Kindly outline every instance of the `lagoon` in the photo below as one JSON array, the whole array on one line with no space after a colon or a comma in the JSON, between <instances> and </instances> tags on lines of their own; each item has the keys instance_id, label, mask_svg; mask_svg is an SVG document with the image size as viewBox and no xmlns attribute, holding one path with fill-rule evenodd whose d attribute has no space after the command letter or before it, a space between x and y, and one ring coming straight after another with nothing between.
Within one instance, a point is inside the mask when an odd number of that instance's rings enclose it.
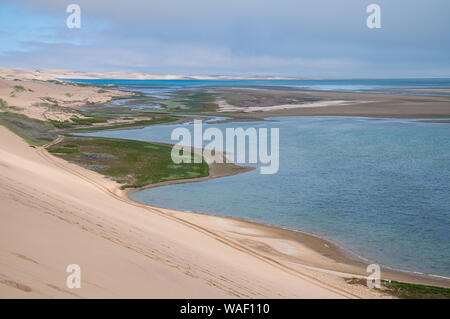
<instances>
[{"instance_id":1,"label":"lagoon","mask_svg":"<svg viewBox=\"0 0 450 319\"><path fill-rule=\"evenodd\" d=\"M207 124L224 130L228 127L280 128L280 168L276 175L263 175L257 170L234 176L194 183L169 185L139 191L131 194L133 199L150 205L241 218L315 234L337 244L361 258L400 270L450 277L450 125L445 123L425 123L415 120L336 117L278 117L268 121ZM170 142L171 131L178 125L158 125L142 129L96 132L87 135L165 142Z\"/></svg>"}]
</instances>

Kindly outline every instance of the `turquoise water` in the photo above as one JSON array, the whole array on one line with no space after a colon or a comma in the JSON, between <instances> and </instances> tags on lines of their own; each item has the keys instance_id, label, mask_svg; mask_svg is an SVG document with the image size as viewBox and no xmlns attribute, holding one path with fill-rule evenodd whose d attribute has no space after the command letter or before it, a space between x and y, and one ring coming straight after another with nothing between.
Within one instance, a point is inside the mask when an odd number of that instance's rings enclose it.
<instances>
[{"instance_id":1,"label":"turquoise water","mask_svg":"<svg viewBox=\"0 0 450 319\"><path fill-rule=\"evenodd\" d=\"M403 92L404 93L388 91L391 89L397 89L418 88L422 89L439 88L446 88L450 87L450 79L446 78L431 78L429 79L361 79L327 80L128 80L106 79L71 79L68 81L101 85L116 85L130 90L139 91L152 95L158 93L162 93L161 98L165 98L171 92L178 89L210 87L248 87L257 86L262 87L266 86L283 87L288 87L300 89L307 89L333 91L363 92L365 90L385 90L381 92L372 92L375 93L387 93L413 95L447 95L445 94L435 94Z\"/></svg>"},{"instance_id":2,"label":"turquoise water","mask_svg":"<svg viewBox=\"0 0 450 319\"><path fill-rule=\"evenodd\" d=\"M227 127L277 127L280 131L280 171L274 175L261 175L258 170L239 175L196 183L172 185L143 190L132 194L133 199L151 205L242 218L313 233L341 245L365 259L398 269L450 277L450 124L423 123L411 120L331 117L290 117L264 122L218 123L205 124L223 129ZM160 125L137 130L97 132L90 135L154 141L169 142L174 125Z\"/></svg>"}]
</instances>

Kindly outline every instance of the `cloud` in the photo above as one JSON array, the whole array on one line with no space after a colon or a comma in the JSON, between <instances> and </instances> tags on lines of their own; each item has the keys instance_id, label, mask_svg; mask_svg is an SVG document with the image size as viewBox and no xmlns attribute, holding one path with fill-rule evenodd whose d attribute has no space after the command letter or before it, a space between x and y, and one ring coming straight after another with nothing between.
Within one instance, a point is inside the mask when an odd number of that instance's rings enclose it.
<instances>
[{"instance_id":1,"label":"cloud","mask_svg":"<svg viewBox=\"0 0 450 319\"><path fill-rule=\"evenodd\" d=\"M382 30L369 30L365 25L366 14L365 7L372 2L357 0L277 0L244 1L226 0L115 0L76 0L82 11L82 30L70 30L65 27L65 2L42 0L38 2L29 0L15 0L13 6L3 7L4 18L0 25L3 47L0 51L2 64L12 66L82 69L88 71L125 71L158 73L239 74L272 74L314 77L382 77L449 75L450 59L447 53L450 49L450 43L442 40L450 38L450 22L445 14L450 8L448 1L438 0L429 3L419 0L403 1L379 0L382 10ZM15 37L6 36L13 31Z\"/></svg>"}]
</instances>

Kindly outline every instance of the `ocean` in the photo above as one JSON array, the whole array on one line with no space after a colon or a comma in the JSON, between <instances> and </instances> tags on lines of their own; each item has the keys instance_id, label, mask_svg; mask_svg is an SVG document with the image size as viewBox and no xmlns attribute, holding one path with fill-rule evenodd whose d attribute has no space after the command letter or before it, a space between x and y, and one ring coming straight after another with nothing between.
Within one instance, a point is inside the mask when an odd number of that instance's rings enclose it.
<instances>
[{"instance_id":1,"label":"ocean","mask_svg":"<svg viewBox=\"0 0 450 319\"><path fill-rule=\"evenodd\" d=\"M315 90L359 92L363 92L367 90L378 90L378 93L388 93L415 95L430 95L429 93L411 92L401 92L389 91L392 89L417 89L450 88L450 78L437 78L423 79L419 78L417 79L356 79L334 80L128 80L106 79L64 79L64 80L90 84L106 85L127 86L127 89L149 92L155 94L158 92L166 93L177 89L190 88L225 87L284 87ZM430 94L433 95L448 95L446 94Z\"/></svg>"}]
</instances>

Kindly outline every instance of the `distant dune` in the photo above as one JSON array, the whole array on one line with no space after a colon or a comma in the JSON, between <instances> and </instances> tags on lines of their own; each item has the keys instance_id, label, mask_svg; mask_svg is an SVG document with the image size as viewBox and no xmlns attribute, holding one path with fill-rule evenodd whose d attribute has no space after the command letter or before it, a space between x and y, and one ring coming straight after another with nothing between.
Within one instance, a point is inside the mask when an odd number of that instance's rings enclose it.
<instances>
[{"instance_id":1,"label":"distant dune","mask_svg":"<svg viewBox=\"0 0 450 319\"><path fill-rule=\"evenodd\" d=\"M223 79L299 79L292 77L262 76L240 76L218 75L174 75L154 74L134 73L112 72L100 73L102 72L85 72L66 70L47 70L32 68L0 68L0 76L6 79L13 79L17 77L21 79L36 80L78 79L124 79L147 80L182 80L195 79L200 80Z\"/></svg>"},{"instance_id":2,"label":"distant dune","mask_svg":"<svg viewBox=\"0 0 450 319\"><path fill-rule=\"evenodd\" d=\"M63 81L53 82L53 80L43 80L31 79L25 74L19 74L17 75L0 78L0 112L8 111L22 114L34 119L45 120L53 120L64 121L69 119L74 116L83 117L77 110L88 105L101 104L108 102L115 98L123 98L132 96L135 94L112 89L102 89L92 86L82 86Z\"/></svg>"}]
</instances>

